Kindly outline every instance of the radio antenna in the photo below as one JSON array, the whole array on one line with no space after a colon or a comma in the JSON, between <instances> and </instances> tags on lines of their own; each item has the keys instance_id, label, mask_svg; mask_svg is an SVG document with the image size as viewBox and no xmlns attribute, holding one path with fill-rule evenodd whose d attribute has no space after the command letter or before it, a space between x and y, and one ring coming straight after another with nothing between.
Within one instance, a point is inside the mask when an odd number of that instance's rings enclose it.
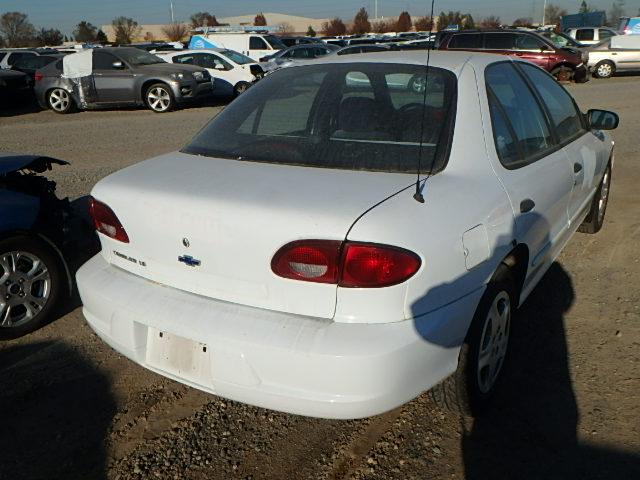
<instances>
[{"instance_id":1,"label":"radio antenna","mask_svg":"<svg viewBox=\"0 0 640 480\"><path fill-rule=\"evenodd\" d=\"M419 151L417 172L416 189L413 198L417 201L421 203L425 202L420 183L421 183L421 163L424 145L424 137L425 121L427 101L427 94L429 73L430 59L431 52L435 43L435 41L428 46L424 88L423 93L423 103L424 109L421 122ZM428 41L431 42L433 33L434 21L434 14L435 0L431 0L430 24Z\"/></svg>"}]
</instances>

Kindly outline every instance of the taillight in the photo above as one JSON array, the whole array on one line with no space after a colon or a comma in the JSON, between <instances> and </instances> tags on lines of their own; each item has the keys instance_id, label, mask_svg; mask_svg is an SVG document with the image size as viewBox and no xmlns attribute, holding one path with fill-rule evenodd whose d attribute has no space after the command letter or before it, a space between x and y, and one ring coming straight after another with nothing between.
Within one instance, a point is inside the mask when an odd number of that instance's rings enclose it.
<instances>
[{"instance_id":1,"label":"taillight","mask_svg":"<svg viewBox=\"0 0 640 480\"><path fill-rule=\"evenodd\" d=\"M421 265L421 259L415 253L399 248L385 245L351 242L316 240L304 240L290 243L284 246L277 252L272 261L272 270L276 275L286 278L319 283L328 283L350 288L377 288L395 285L406 281L418 271Z\"/></svg>"},{"instance_id":2,"label":"taillight","mask_svg":"<svg viewBox=\"0 0 640 480\"><path fill-rule=\"evenodd\" d=\"M124 228L115 214L107 205L93 198L90 198L89 205L89 211L97 231L109 237L124 243L129 243L129 238Z\"/></svg>"},{"instance_id":3,"label":"taillight","mask_svg":"<svg viewBox=\"0 0 640 480\"><path fill-rule=\"evenodd\" d=\"M36 82L40 81L44 79L44 75L40 72L38 70L35 74L34 78Z\"/></svg>"}]
</instances>

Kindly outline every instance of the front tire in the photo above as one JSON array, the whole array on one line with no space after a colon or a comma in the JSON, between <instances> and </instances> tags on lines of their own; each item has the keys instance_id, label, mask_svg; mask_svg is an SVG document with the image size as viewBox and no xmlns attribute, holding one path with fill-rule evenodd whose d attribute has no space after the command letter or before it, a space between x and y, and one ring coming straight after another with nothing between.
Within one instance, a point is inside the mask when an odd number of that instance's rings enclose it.
<instances>
[{"instance_id":1,"label":"front tire","mask_svg":"<svg viewBox=\"0 0 640 480\"><path fill-rule=\"evenodd\" d=\"M458 367L455 373L433 388L430 393L433 400L441 408L466 416L477 416L488 406L498 384L508 352L513 313L516 307L516 298L514 282L508 268L503 264L492 279L480 301L460 353Z\"/></svg>"},{"instance_id":2,"label":"front tire","mask_svg":"<svg viewBox=\"0 0 640 480\"><path fill-rule=\"evenodd\" d=\"M63 288L64 268L56 254L48 245L38 239L28 236L21 235L0 241L0 340L16 338L38 329L47 322L57 305Z\"/></svg>"},{"instance_id":3,"label":"front tire","mask_svg":"<svg viewBox=\"0 0 640 480\"><path fill-rule=\"evenodd\" d=\"M588 215L578 229L579 232L593 234L598 233L601 229L603 225L609 198L611 185L611 164L609 164L606 169L600 184L594 196Z\"/></svg>"},{"instance_id":4,"label":"front tire","mask_svg":"<svg viewBox=\"0 0 640 480\"><path fill-rule=\"evenodd\" d=\"M170 111L175 108L176 103L171 88L167 85L163 83L157 83L150 86L145 93L145 101L149 109L157 113L162 113Z\"/></svg>"},{"instance_id":5,"label":"front tire","mask_svg":"<svg viewBox=\"0 0 640 480\"><path fill-rule=\"evenodd\" d=\"M606 79L607 78L611 78L614 74L616 70L615 66L612 62L608 61L602 61L595 65L594 71L594 75L598 78Z\"/></svg>"},{"instance_id":6,"label":"front tire","mask_svg":"<svg viewBox=\"0 0 640 480\"><path fill-rule=\"evenodd\" d=\"M75 108L75 103L70 93L66 90L62 88L55 88L46 93L46 98L47 104L51 110L52 110L56 113L61 114L71 113Z\"/></svg>"},{"instance_id":7,"label":"front tire","mask_svg":"<svg viewBox=\"0 0 640 480\"><path fill-rule=\"evenodd\" d=\"M557 67L551 71L551 75L559 82L570 82L574 75L574 71L569 67L565 66Z\"/></svg>"}]
</instances>

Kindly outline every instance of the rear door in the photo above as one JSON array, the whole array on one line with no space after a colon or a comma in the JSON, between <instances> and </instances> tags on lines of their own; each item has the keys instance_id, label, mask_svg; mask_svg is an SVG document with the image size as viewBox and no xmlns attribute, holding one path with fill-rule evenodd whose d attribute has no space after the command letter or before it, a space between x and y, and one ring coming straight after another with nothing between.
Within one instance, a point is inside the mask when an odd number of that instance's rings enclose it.
<instances>
[{"instance_id":1,"label":"rear door","mask_svg":"<svg viewBox=\"0 0 640 480\"><path fill-rule=\"evenodd\" d=\"M93 74L98 103L134 103L136 99L136 94L134 90L134 84L135 78L131 69L123 62L113 54L96 50L93 54ZM122 68L118 68L113 65L117 62L122 63Z\"/></svg>"},{"instance_id":2,"label":"rear door","mask_svg":"<svg viewBox=\"0 0 640 480\"><path fill-rule=\"evenodd\" d=\"M496 171L511 201L515 217L515 239L528 245L530 252L530 272L540 271L554 259L568 237L568 207L572 186L572 174L564 151L556 144L545 114L529 85L511 62L501 62L487 67L485 77L494 139L499 165Z\"/></svg>"},{"instance_id":3,"label":"rear door","mask_svg":"<svg viewBox=\"0 0 640 480\"><path fill-rule=\"evenodd\" d=\"M590 134L586 128L580 111L572 98L563 87L550 76L536 68L526 64L519 64L523 72L530 81L533 87L539 95L550 119L556 140L563 148L573 175L572 187L568 210L569 218L569 224L577 228L586 213L608 160L606 151L603 147L603 142L598 136Z\"/></svg>"},{"instance_id":4,"label":"rear door","mask_svg":"<svg viewBox=\"0 0 640 480\"><path fill-rule=\"evenodd\" d=\"M531 62L546 70L549 70L549 59L551 53L556 53L542 39L528 34L516 34L515 39L514 54L520 58Z\"/></svg>"}]
</instances>

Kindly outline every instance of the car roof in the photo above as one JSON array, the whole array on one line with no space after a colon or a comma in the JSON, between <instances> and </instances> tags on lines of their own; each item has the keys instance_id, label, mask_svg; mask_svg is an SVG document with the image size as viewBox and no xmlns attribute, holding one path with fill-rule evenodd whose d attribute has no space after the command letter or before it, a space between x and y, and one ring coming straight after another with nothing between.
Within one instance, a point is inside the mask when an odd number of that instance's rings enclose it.
<instances>
[{"instance_id":1,"label":"car roof","mask_svg":"<svg viewBox=\"0 0 640 480\"><path fill-rule=\"evenodd\" d=\"M468 51L446 51L432 50L429 57L425 50L412 50L398 51L393 50L381 52L375 52L342 56L330 55L314 60L312 64L353 63L390 63L411 64L426 67L428 58L430 66L449 70L458 75L466 64L470 64L479 70L483 70L487 65L501 61L505 61L505 55L472 52ZM297 65L289 68L299 68ZM311 63L304 64L309 66Z\"/></svg>"},{"instance_id":2,"label":"car roof","mask_svg":"<svg viewBox=\"0 0 640 480\"><path fill-rule=\"evenodd\" d=\"M180 54L187 54L213 52L220 53L231 50L227 48L207 48L205 49L177 49L174 51L165 51L157 52L156 55L160 55L165 56L170 55L172 56Z\"/></svg>"}]
</instances>

